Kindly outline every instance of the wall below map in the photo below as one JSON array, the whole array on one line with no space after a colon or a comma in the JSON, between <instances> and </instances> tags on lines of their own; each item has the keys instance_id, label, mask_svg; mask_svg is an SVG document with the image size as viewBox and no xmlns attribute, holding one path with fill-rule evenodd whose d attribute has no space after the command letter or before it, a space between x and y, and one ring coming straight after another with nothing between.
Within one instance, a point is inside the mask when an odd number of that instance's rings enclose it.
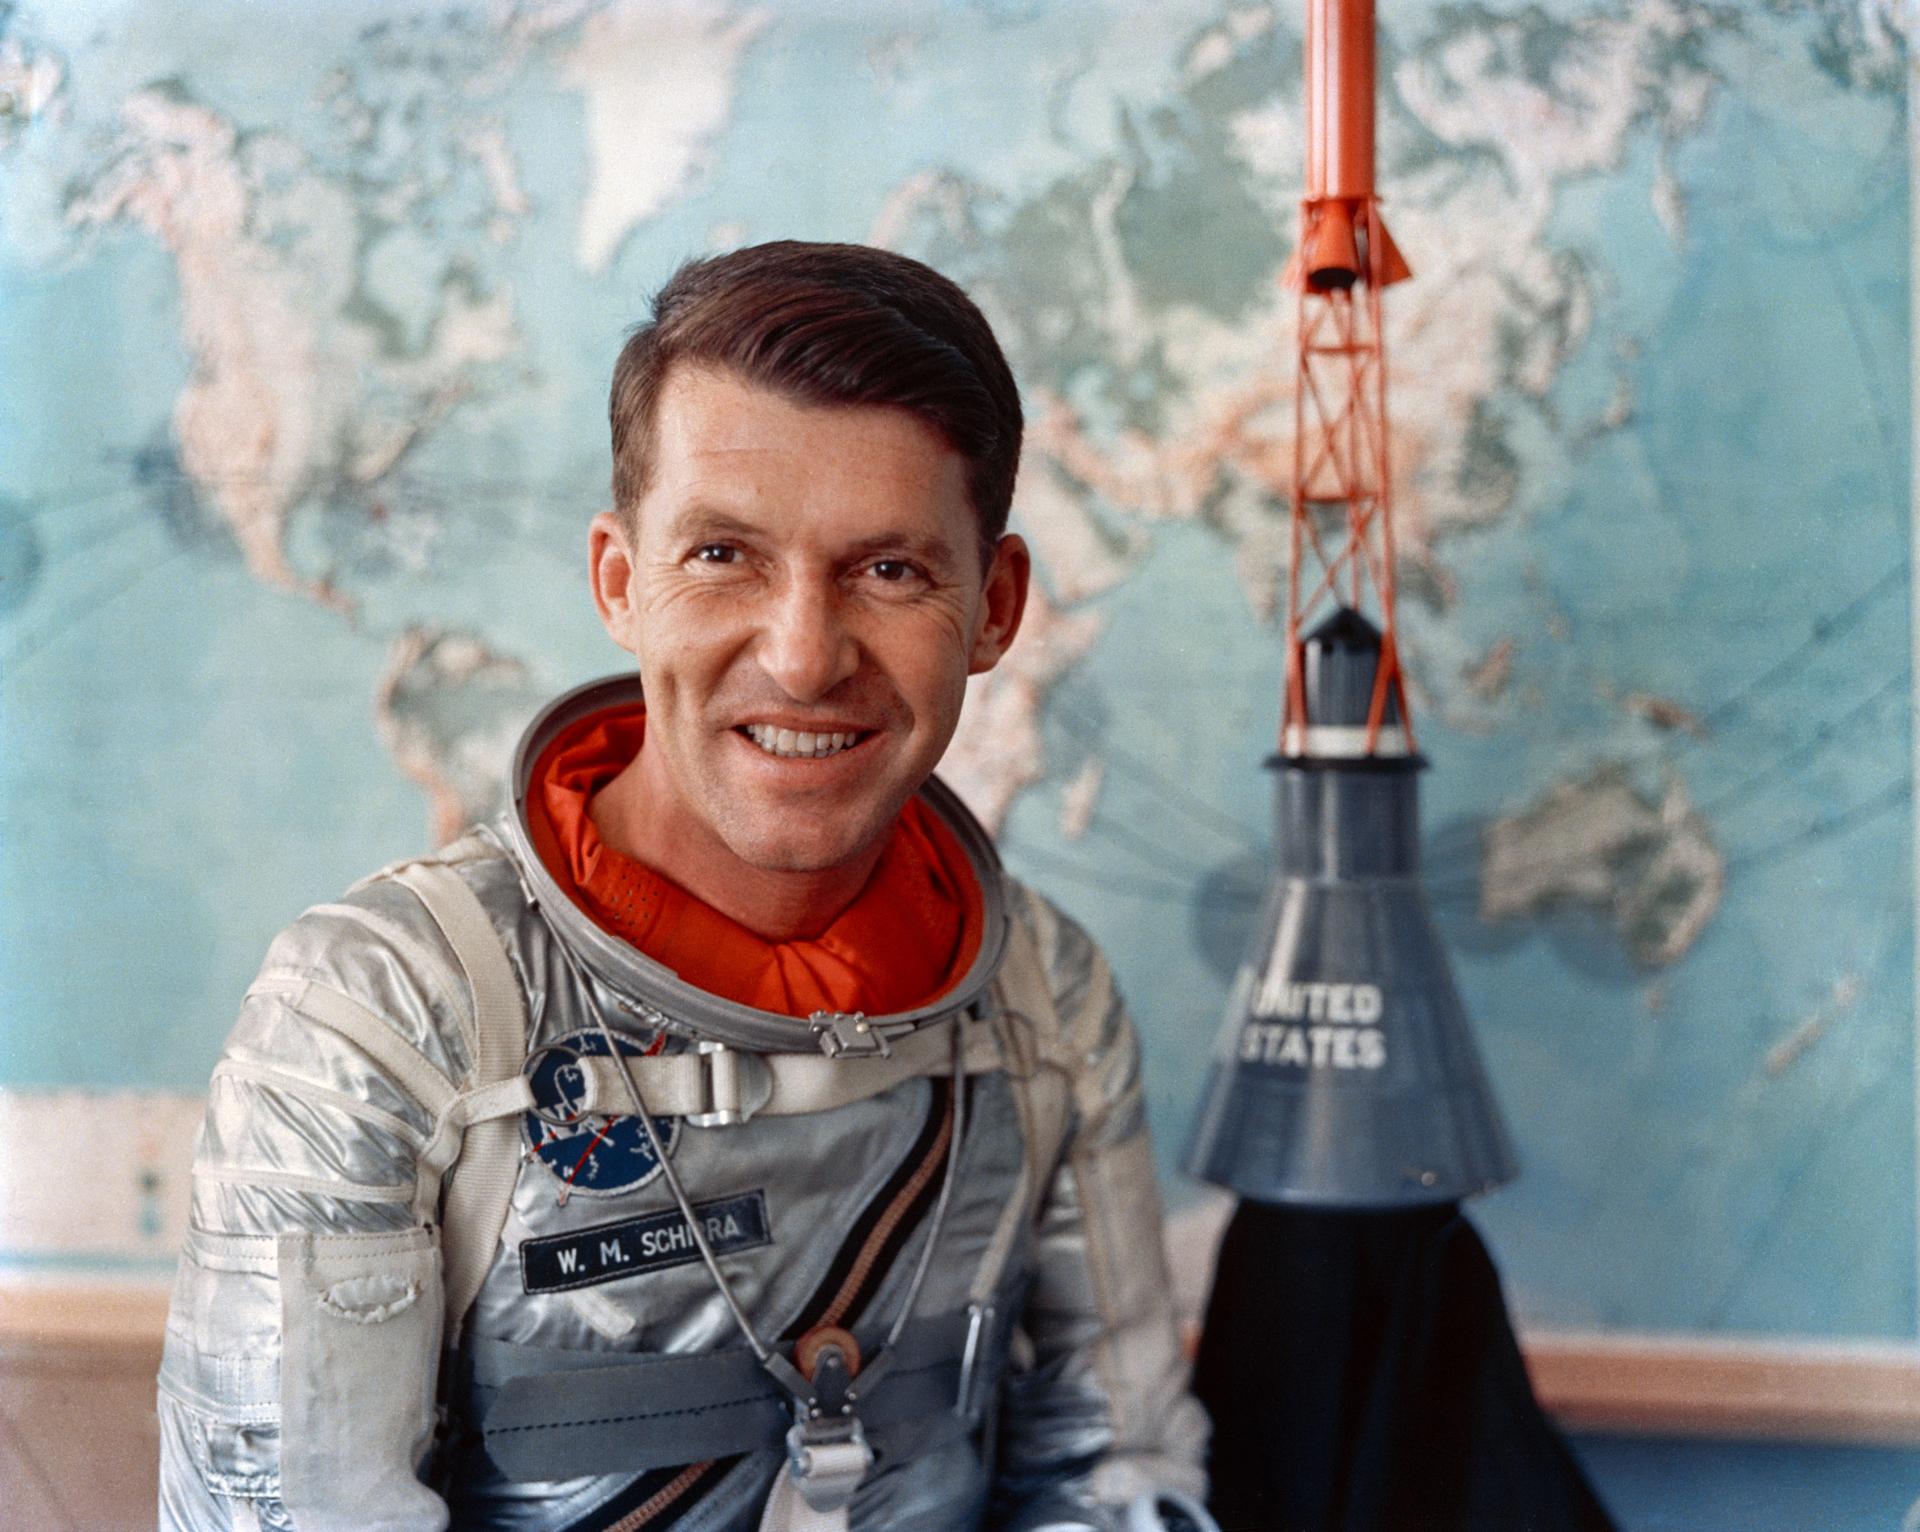
<instances>
[{"instance_id":1,"label":"wall below map","mask_svg":"<svg viewBox=\"0 0 1920 1532\"><path fill-rule=\"evenodd\" d=\"M199 1094L131 1091L0 1091L0 1141L9 1147L0 1160L0 1281L82 1274L163 1280L169 1274L187 1228L189 1171L205 1101Z\"/></svg>"}]
</instances>

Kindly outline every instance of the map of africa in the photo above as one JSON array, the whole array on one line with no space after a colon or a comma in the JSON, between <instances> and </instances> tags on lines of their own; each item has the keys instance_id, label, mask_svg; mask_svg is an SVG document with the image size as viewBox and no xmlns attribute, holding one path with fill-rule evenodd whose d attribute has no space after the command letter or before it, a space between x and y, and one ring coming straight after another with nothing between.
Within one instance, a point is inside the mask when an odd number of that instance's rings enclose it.
<instances>
[{"instance_id":1,"label":"map of africa","mask_svg":"<svg viewBox=\"0 0 1920 1532\"><path fill-rule=\"evenodd\" d=\"M441 3L0 2L0 1104L9 1142L81 1147L99 1185L79 1216L49 1174L17 1168L0 1185L0 1266L160 1269L177 1235L183 1160L209 1064L268 937L304 906L495 807L510 743L544 698L617 665L584 593L584 523L606 501L605 383L622 335L681 258L768 237L864 239L933 261L986 307L1023 382L1031 430L1014 517L1035 548L1041 588L1010 662L978 682L944 773L997 833L1010 866L1072 909L1107 946L1143 1027L1161 1157L1171 1176L1265 875L1290 456L1293 299L1280 287L1301 179L1300 14L1293 4L548 0ZM1421 733L1428 890L1525 1166L1520 1181L1477 1205L1523 1320L1565 1326L1909 1338L1916 1328L1907 59L1898 0L1541 0L1535 3L1383 3L1380 187L1416 279L1387 295L1404 639Z\"/></svg>"}]
</instances>

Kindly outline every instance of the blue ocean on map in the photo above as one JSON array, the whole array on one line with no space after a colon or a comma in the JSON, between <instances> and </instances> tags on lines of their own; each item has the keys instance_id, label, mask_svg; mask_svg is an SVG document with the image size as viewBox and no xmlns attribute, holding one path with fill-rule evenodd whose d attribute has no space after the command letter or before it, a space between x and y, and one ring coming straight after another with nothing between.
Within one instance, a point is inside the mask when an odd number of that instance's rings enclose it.
<instances>
[{"instance_id":1,"label":"blue ocean on map","mask_svg":"<svg viewBox=\"0 0 1920 1532\"><path fill-rule=\"evenodd\" d=\"M101 1172L135 1211L60 1226L0 1207L0 1264L165 1262L195 1099L267 940L304 906L494 810L516 732L545 698L620 664L585 595L585 522L608 500L604 394L614 352L683 258L777 236L873 241L934 262L970 288L1009 348L1030 419L1014 522L1033 545L1041 595L1009 665L979 682L943 773L995 830L1008 866L1075 913L1109 950L1147 1045L1152 1118L1172 1205L1202 1196L1176 1169L1225 1000L1268 877L1295 305L1278 279L1293 240L1302 159L1298 9L1261 3L758 5L742 0L579 0L411 4L258 5L24 1L0 8L0 967L0 1112L8 1123L110 1123ZM1676 0L1382 6L1381 191L1416 278L1386 295L1403 621L1420 740L1427 891L1523 1164L1520 1180L1474 1204L1523 1322L1568 1328L1906 1340L1916 1331L1911 377L1907 52L1885 9L1837 1L1717 8Z\"/></svg>"}]
</instances>

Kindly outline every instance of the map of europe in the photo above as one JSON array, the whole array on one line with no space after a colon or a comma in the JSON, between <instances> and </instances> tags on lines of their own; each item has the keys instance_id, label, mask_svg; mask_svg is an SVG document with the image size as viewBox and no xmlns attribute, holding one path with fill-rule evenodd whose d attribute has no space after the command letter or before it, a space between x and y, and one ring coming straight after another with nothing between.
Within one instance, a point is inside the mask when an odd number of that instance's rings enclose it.
<instances>
[{"instance_id":1,"label":"map of europe","mask_svg":"<svg viewBox=\"0 0 1920 1532\"><path fill-rule=\"evenodd\" d=\"M1148 1045L1152 1116L1175 1205L1194 1196L1174 1167L1267 873L1292 422L1292 297L1277 280L1292 245L1302 157L1299 7L1206 0L757 5L748 0L465 0L455 3L44 0L0 8L0 1118L19 1134L102 1143L96 1223L59 1216L36 1177L0 1186L0 1265L162 1263L205 1074L268 937L307 904L497 808L510 745L545 698L618 665L585 594L584 524L607 500L604 388L622 336L681 259L770 237L866 240L926 259L963 283L993 319L1023 386L1030 427L1014 521L1034 547L1040 588L1010 662L977 681L944 774L996 833L1009 866L1075 912L1110 952ZM1916 1322L1908 61L1898 0L1549 0L1381 3L1380 188L1415 278L1386 297L1403 634L1421 739L1427 888L1525 1167L1520 1181L1477 1205L1523 1320L1562 1326L1910 1338Z\"/></svg>"}]
</instances>

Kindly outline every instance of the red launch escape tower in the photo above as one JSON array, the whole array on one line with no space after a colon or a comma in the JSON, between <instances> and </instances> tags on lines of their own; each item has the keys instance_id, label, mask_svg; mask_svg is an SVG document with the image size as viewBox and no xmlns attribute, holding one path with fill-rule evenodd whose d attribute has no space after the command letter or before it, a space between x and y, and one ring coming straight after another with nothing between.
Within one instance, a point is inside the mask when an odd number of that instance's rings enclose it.
<instances>
[{"instance_id":1,"label":"red launch escape tower","mask_svg":"<svg viewBox=\"0 0 1920 1532\"><path fill-rule=\"evenodd\" d=\"M1376 609L1383 644L1359 752L1371 756L1380 750L1392 700L1404 735L1394 753L1412 752L1413 744L1397 643L1385 353L1381 322L1381 290L1412 274L1381 219L1375 188L1375 32L1373 0L1308 0L1305 80L1307 155L1299 240L1284 279L1298 293L1298 314L1285 697L1280 749L1285 756L1314 754L1302 632L1322 608Z\"/></svg>"}]
</instances>

